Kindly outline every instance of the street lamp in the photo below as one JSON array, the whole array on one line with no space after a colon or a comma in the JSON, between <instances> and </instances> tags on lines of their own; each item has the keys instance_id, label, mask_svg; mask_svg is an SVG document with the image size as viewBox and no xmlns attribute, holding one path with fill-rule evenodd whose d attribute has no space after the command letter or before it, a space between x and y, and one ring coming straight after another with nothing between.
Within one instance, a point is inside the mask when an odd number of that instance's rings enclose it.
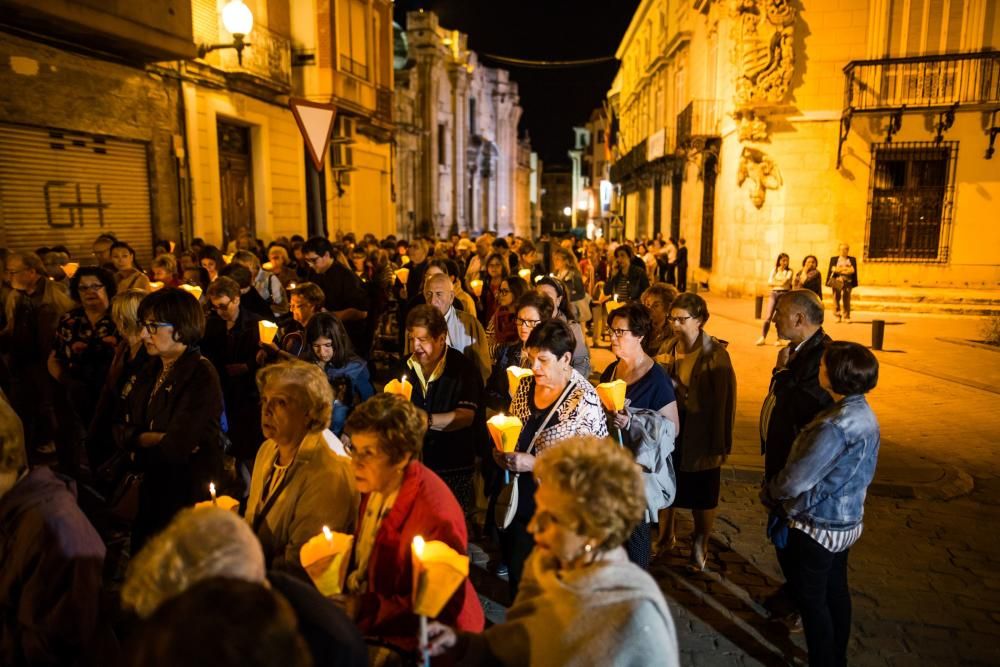
<instances>
[{"instance_id":1,"label":"street lamp","mask_svg":"<svg viewBox=\"0 0 1000 667\"><path fill-rule=\"evenodd\" d=\"M233 48L237 50L238 63L242 67L242 50L250 44L244 40L253 28L253 15L250 9L244 4L243 0L230 0L222 10L223 27L233 36L233 44L200 45L198 51L199 58L204 58L207 53L218 49Z\"/></svg>"},{"instance_id":2,"label":"street lamp","mask_svg":"<svg viewBox=\"0 0 1000 667\"><path fill-rule=\"evenodd\" d=\"M567 206L563 208L563 214L568 217L572 215L572 211L571 207Z\"/></svg>"}]
</instances>

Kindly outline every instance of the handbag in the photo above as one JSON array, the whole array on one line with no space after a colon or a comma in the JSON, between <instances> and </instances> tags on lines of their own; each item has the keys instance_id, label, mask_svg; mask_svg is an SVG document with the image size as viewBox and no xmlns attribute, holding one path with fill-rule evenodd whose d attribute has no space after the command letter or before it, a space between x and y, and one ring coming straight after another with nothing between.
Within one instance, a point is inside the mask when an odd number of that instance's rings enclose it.
<instances>
[{"instance_id":1,"label":"handbag","mask_svg":"<svg viewBox=\"0 0 1000 667\"><path fill-rule=\"evenodd\" d=\"M143 472L133 471L128 471L121 480L109 499L108 504L108 514L110 518L121 523L130 524L134 521L138 513L139 505L139 494L143 476Z\"/></svg>"},{"instance_id":2,"label":"handbag","mask_svg":"<svg viewBox=\"0 0 1000 667\"><path fill-rule=\"evenodd\" d=\"M519 498L518 483L520 473L515 473L509 482L502 487L498 495L495 507L494 519L498 529L504 530L510 526L517 512ZM536 440L548 425L553 415L569 394L575 385L575 382L569 382L561 397L553 404L541 425L536 431L529 444L525 453L532 453Z\"/></svg>"},{"instance_id":3,"label":"handbag","mask_svg":"<svg viewBox=\"0 0 1000 667\"><path fill-rule=\"evenodd\" d=\"M831 275L828 279L826 285L832 289L841 290L845 287L845 280L843 276L839 275Z\"/></svg>"}]
</instances>

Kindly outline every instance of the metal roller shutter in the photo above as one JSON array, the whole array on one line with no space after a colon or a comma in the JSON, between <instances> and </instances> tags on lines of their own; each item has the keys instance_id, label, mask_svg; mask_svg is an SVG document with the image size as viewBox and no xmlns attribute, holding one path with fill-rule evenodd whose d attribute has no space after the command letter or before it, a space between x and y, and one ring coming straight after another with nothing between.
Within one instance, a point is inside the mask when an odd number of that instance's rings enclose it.
<instances>
[{"instance_id":1,"label":"metal roller shutter","mask_svg":"<svg viewBox=\"0 0 1000 667\"><path fill-rule=\"evenodd\" d=\"M92 242L101 232L109 232L132 245L145 268L152 254L152 223L150 210L149 170L146 143L60 130L0 124L0 245L15 250L33 250L39 247L62 244L68 247L77 261L86 264L92 261Z\"/></svg>"}]
</instances>

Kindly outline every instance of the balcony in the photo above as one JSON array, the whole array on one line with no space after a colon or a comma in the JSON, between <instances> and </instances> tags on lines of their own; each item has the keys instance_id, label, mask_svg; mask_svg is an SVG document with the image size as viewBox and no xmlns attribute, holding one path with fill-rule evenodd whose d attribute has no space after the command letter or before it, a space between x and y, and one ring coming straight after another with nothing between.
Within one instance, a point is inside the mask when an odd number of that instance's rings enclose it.
<instances>
[{"instance_id":1,"label":"balcony","mask_svg":"<svg viewBox=\"0 0 1000 667\"><path fill-rule=\"evenodd\" d=\"M684 148L694 143L701 142L709 138L721 136L720 128L722 116L722 101L709 99L694 99L677 115L676 134L676 147Z\"/></svg>"},{"instance_id":2,"label":"balcony","mask_svg":"<svg viewBox=\"0 0 1000 667\"><path fill-rule=\"evenodd\" d=\"M291 43L289 39L260 26L255 26L248 37L249 45L242 53L242 66L238 61L235 49L221 49L208 57L213 58L217 57L218 67L224 71L229 82L236 87L242 84L267 89L273 92L284 94L291 92Z\"/></svg>"},{"instance_id":3,"label":"balcony","mask_svg":"<svg viewBox=\"0 0 1000 667\"><path fill-rule=\"evenodd\" d=\"M845 113L888 113L903 109L918 111L956 109L993 109L1000 101L1000 52L984 52L852 61L845 66Z\"/></svg>"}]
</instances>

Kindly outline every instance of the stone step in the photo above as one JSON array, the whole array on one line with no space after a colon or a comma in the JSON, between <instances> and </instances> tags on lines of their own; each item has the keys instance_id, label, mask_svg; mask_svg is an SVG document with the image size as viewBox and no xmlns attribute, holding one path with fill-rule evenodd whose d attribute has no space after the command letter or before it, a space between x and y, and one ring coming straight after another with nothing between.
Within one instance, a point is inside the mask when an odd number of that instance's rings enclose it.
<instances>
[{"instance_id":1,"label":"stone step","mask_svg":"<svg viewBox=\"0 0 1000 667\"><path fill-rule=\"evenodd\" d=\"M994 289L925 287L919 286L861 286L852 293L852 310L874 312L887 312L965 315L983 317L1000 314L1000 290ZM832 297L828 292L824 297L827 304L832 304Z\"/></svg>"}]
</instances>

